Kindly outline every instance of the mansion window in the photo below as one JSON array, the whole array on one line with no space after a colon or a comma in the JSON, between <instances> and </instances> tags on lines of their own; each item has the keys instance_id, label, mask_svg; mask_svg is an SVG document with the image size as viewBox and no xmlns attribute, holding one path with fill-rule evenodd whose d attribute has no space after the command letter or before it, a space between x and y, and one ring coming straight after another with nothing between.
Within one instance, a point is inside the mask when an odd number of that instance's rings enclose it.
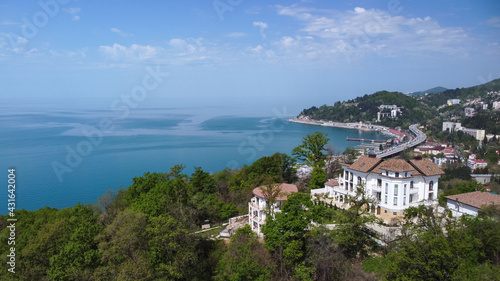
<instances>
[{"instance_id":1,"label":"mansion window","mask_svg":"<svg viewBox=\"0 0 500 281\"><path fill-rule=\"evenodd\" d=\"M414 188L414 183L412 180L410 183L410 189Z\"/></svg>"},{"instance_id":2,"label":"mansion window","mask_svg":"<svg viewBox=\"0 0 500 281\"><path fill-rule=\"evenodd\" d=\"M433 191L433 186L434 184L432 180L429 184L429 191Z\"/></svg>"},{"instance_id":3,"label":"mansion window","mask_svg":"<svg viewBox=\"0 0 500 281\"><path fill-rule=\"evenodd\" d=\"M381 187L382 185L382 180L381 179L377 179L377 187Z\"/></svg>"},{"instance_id":4,"label":"mansion window","mask_svg":"<svg viewBox=\"0 0 500 281\"><path fill-rule=\"evenodd\" d=\"M406 197L403 197L403 205L406 205Z\"/></svg>"},{"instance_id":5,"label":"mansion window","mask_svg":"<svg viewBox=\"0 0 500 281\"><path fill-rule=\"evenodd\" d=\"M434 199L432 191L430 194L429 192L428 200L433 200Z\"/></svg>"},{"instance_id":6,"label":"mansion window","mask_svg":"<svg viewBox=\"0 0 500 281\"><path fill-rule=\"evenodd\" d=\"M388 197L389 196L385 195L384 202L386 205L388 202Z\"/></svg>"},{"instance_id":7,"label":"mansion window","mask_svg":"<svg viewBox=\"0 0 500 281\"><path fill-rule=\"evenodd\" d=\"M385 192L387 195L388 191L388 183L386 183L385 186Z\"/></svg>"},{"instance_id":8,"label":"mansion window","mask_svg":"<svg viewBox=\"0 0 500 281\"><path fill-rule=\"evenodd\" d=\"M394 196L398 196L398 186L399 185L395 184L394 189Z\"/></svg>"},{"instance_id":9,"label":"mansion window","mask_svg":"<svg viewBox=\"0 0 500 281\"><path fill-rule=\"evenodd\" d=\"M399 177L399 172L395 172L395 177Z\"/></svg>"},{"instance_id":10,"label":"mansion window","mask_svg":"<svg viewBox=\"0 0 500 281\"><path fill-rule=\"evenodd\" d=\"M393 204L396 205L397 205L398 198L396 197L394 197Z\"/></svg>"},{"instance_id":11,"label":"mansion window","mask_svg":"<svg viewBox=\"0 0 500 281\"><path fill-rule=\"evenodd\" d=\"M362 180L360 176L358 176L357 179L357 183L358 185L362 185Z\"/></svg>"}]
</instances>

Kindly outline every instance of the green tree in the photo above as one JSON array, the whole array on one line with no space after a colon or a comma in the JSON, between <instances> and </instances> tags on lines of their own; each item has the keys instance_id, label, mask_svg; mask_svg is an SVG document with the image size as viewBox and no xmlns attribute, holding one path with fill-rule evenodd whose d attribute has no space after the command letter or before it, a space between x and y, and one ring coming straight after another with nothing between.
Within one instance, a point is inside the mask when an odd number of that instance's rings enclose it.
<instances>
[{"instance_id":1,"label":"green tree","mask_svg":"<svg viewBox=\"0 0 500 281\"><path fill-rule=\"evenodd\" d=\"M314 189L323 188L325 183L327 180L327 172L325 171L321 168L315 167L311 173L311 177L309 187L310 189Z\"/></svg>"},{"instance_id":2,"label":"green tree","mask_svg":"<svg viewBox=\"0 0 500 281\"><path fill-rule=\"evenodd\" d=\"M62 239L59 244L59 251L50 258L50 267L47 272L48 276L54 280L86 280L91 279L94 270L99 265L100 257L97 245L94 239L101 230L101 228L97 223L97 216L88 208L78 204L70 210L70 217L64 227L64 231L68 233L66 239Z\"/></svg>"},{"instance_id":3,"label":"green tree","mask_svg":"<svg viewBox=\"0 0 500 281\"><path fill-rule=\"evenodd\" d=\"M343 153L342 153L344 157L344 163L348 164L352 164L357 159L360 154L359 151L353 148L347 147Z\"/></svg>"},{"instance_id":4,"label":"green tree","mask_svg":"<svg viewBox=\"0 0 500 281\"><path fill-rule=\"evenodd\" d=\"M260 243L255 233L250 228L247 224L245 227L239 228L231 238L227 251L219 262L217 268L216 275L214 279L218 281L229 280L239 281L240 280L249 280L247 281L259 280L263 281L271 279L275 266L270 254Z\"/></svg>"},{"instance_id":5,"label":"green tree","mask_svg":"<svg viewBox=\"0 0 500 281\"><path fill-rule=\"evenodd\" d=\"M113 222L102 231L96 238L100 252L102 266L97 269L94 273L94 278L99 279L113 279L112 276L120 276L128 280L148 279L152 277L151 265L148 260L147 255L148 249L147 236L145 231L147 220L146 214L136 211L127 209L117 215Z\"/></svg>"},{"instance_id":6,"label":"green tree","mask_svg":"<svg viewBox=\"0 0 500 281\"><path fill-rule=\"evenodd\" d=\"M305 251L304 238L308 226L312 218L312 214L310 210L312 206L310 195L301 193L293 193L282 204L281 212L275 214L275 218L267 217L266 222L262 227L262 231L265 237L265 244L268 249L272 251L276 260L278 273L283 278L287 278L294 275L296 265L301 270L305 270L301 266Z\"/></svg>"},{"instance_id":7,"label":"green tree","mask_svg":"<svg viewBox=\"0 0 500 281\"><path fill-rule=\"evenodd\" d=\"M325 147L329 140L326 133L321 132L316 132L316 133L308 135L304 138L302 144L297 147L293 149L292 154L300 160L305 162L308 166L314 167L323 168L327 159L326 149Z\"/></svg>"},{"instance_id":8,"label":"green tree","mask_svg":"<svg viewBox=\"0 0 500 281\"><path fill-rule=\"evenodd\" d=\"M366 257L369 252L374 249L377 245L374 239L377 238L377 234L367 226L369 225L367 224L379 222L379 219L369 212L369 205L375 202L374 200L367 196L366 196L363 186L358 186L356 190L356 196L347 199L346 202L350 207L340 212L338 217L339 223L335 230L333 231L335 240L340 246L343 251L345 256L349 258Z\"/></svg>"}]
</instances>

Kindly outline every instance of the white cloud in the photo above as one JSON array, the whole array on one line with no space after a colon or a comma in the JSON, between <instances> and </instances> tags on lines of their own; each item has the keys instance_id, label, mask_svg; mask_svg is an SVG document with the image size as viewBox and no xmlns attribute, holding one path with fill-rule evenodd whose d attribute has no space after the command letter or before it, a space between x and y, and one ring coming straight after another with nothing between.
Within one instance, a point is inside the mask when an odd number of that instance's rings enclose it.
<instances>
[{"instance_id":1,"label":"white cloud","mask_svg":"<svg viewBox=\"0 0 500 281\"><path fill-rule=\"evenodd\" d=\"M183 48L187 46L187 42L183 39L174 38L176 39L171 39L169 42L170 46L174 47L175 48Z\"/></svg>"},{"instance_id":2,"label":"white cloud","mask_svg":"<svg viewBox=\"0 0 500 281\"><path fill-rule=\"evenodd\" d=\"M257 46L257 47L249 49L252 51L250 52L257 53L261 53L264 48L260 45Z\"/></svg>"},{"instance_id":3,"label":"white cloud","mask_svg":"<svg viewBox=\"0 0 500 281\"><path fill-rule=\"evenodd\" d=\"M266 36L264 32L265 29L268 28L268 24L263 22L253 22L253 26L255 27L259 27L260 28L260 32L262 37L265 38Z\"/></svg>"},{"instance_id":4,"label":"white cloud","mask_svg":"<svg viewBox=\"0 0 500 281\"><path fill-rule=\"evenodd\" d=\"M486 21L486 25L487 24L493 27L500 28L500 16L494 16L490 18Z\"/></svg>"},{"instance_id":5,"label":"white cloud","mask_svg":"<svg viewBox=\"0 0 500 281\"><path fill-rule=\"evenodd\" d=\"M133 35L134 34L129 34L124 32L117 28L114 27L110 29L111 31L112 32L113 32L120 35L120 36L125 37L129 37Z\"/></svg>"},{"instance_id":6,"label":"white cloud","mask_svg":"<svg viewBox=\"0 0 500 281\"><path fill-rule=\"evenodd\" d=\"M259 28L264 29L268 28L268 24L263 22L253 22L253 26L257 27L261 27Z\"/></svg>"},{"instance_id":7,"label":"white cloud","mask_svg":"<svg viewBox=\"0 0 500 281\"><path fill-rule=\"evenodd\" d=\"M225 37L234 38L239 38L248 36L248 34L243 32L231 32L233 33L229 33L225 34Z\"/></svg>"},{"instance_id":8,"label":"white cloud","mask_svg":"<svg viewBox=\"0 0 500 281\"><path fill-rule=\"evenodd\" d=\"M366 11L365 9L360 7L356 7L354 10L356 14L360 14Z\"/></svg>"},{"instance_id":9,"label":"white cloud","mask_svg":"<svg viewBox=\"0 0 500 281\"><path fill-rule=\"evenodd\" d=\"M70 14L75 14L80 12L81 10L81 8L73 7L69 7L71 8L63 8L63 12L64 11Z\"/></svg>"},{"instance_id":10,"label":"white cloud","mask_svg":"<svg viewBox=\"0 0 500 281\"><path fill-rule=\"evenodd\" d=\"M282 37L277 44L284 48L290 49L293 42L296 57L324 56L325 58L342 54L347 57L352 55L363 56L370 53L374 53L380 56L402 56L413 55L418 56L427 52L453 54L466 51L463 44L467 44L467 34L462 28L441 26L438 22L429 17L421 18L410 18L391 14L387 11L357 7L353 10L347 11L323 10L300 7L296 5L286 7L277 5L277 14L291 17L302 23L302 28L290 36Z\"/></svg>"},{"instance_id":11,"label":"white cloud","mask_svg":"<svg viewBox=\"0 0 500 281\"><path fill-rule=\"evenodd\" d=\"M10 20L2 20L0 23L0 25L5 26L23 26L23 23L22 22L18 22Z\"/></svg>"},{"instance_id":12,"label":"white cloud","mask_svg":"<svg viewBox=\"0 0 500 281\"><path fill-rule=\"evenodd\" d=\"M71 15L72 15L72 20L75 21L79 21L81 16L77 15L81 10L81 8L75 7L70 7L68 8L63 8L62 10L67 13Z\"/></svg>"},{"instance_id":13,"label":"white cloud","mask_svg":"<svg viewBox=\"0 0 500 281\"><path fill-rule=\"evenodd\" d=\"M144 46L144 45L133 44L129 47L123 46L116 43L111 46L100 46L99 49L100 53L109 59L117 61L121 60L130 61L141 61L155 58L159 51L157 48L148 45Z\"/></svg>"}]
</instances>

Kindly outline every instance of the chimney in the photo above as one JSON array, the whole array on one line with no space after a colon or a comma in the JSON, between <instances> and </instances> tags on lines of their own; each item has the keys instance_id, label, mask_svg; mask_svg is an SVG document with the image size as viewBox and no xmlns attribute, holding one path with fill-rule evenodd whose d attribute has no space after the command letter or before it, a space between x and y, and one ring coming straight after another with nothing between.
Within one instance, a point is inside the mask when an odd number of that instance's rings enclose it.
<instances>
[{"instance_id":1,"label":"chimney","mask_svg":"<svg viewBox=\"0 0 500 281\"><path fill-rule=\"evenodd\" d=\"M421 155L417 155L413 158L416 160L422 160L422 156Z\"/></svg>"},{"instance_id":2,"label":"chimney","mask_svg":"<svg viewBox=\"0 0 500 281\"><path fill-rule=\"evenodd\" d=\"M376 158L376 154L372 153L368 154L369 158Z\"/></svg>"}]
</instances>

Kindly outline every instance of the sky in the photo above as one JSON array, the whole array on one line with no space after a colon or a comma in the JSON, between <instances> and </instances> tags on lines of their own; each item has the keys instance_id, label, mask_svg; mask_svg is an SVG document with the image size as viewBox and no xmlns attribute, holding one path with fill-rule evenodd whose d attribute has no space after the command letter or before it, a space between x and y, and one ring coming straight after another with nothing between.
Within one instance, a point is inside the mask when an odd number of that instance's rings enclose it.
<instances>
[{"instance_id":1,"label":"sky","mask_svg":"<svg viewBox=\"0 0 500 281\"><path fill-rule=\"evenodd\" d=\"M232 108L243 114L272 114L273 110L285 108L290 115L297 115L302 109L346 100L381 90L408 92L424 90L434 87L458 88L481 84L500 77L500 2L495 0L485 1L442 0L428 1L405 0L317 1L212 0L154 1L43 0L35 1L0 0L0 103L15 106L30 104L41 106L118 108L155 107L174 108L191 107Z\"/></svg>"}]
</instances>

